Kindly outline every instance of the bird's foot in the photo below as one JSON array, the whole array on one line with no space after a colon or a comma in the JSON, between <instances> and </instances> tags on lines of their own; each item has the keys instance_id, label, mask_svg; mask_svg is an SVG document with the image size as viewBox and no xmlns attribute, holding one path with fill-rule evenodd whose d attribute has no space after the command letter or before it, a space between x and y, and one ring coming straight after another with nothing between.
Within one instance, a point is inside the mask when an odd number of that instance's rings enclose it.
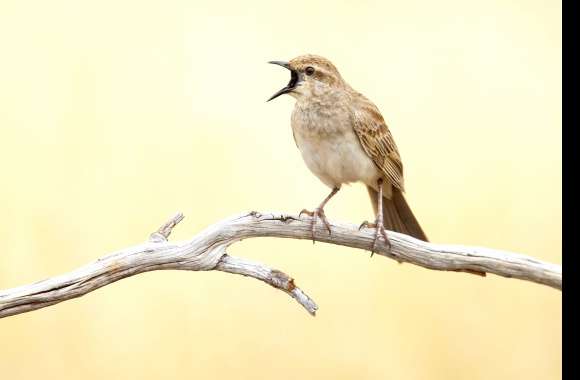
<instances>
[{"instance_id":1,"label":"bird's foot","mask_svg":"<svg viewBox=\"0 0 580 380\"><path fill-rule=\"evenodd\" d=\"M323 222L329 233L331 236L331 228L329 223L324 212L324 209L319 207L314 210L313 212L308 210L304 209L299 213L299 218L303 214L309 215L312 218L311 223L311 232L313 243L314 245L315 239L315 228L318 217Z\"/></svg>"},{"instance_id":2,"label":"bird's foot","mask_svg":"<svg viewBox=\"0 0 580 380\"><path fill-rule=\"evenodd\" d=\"M363 228L375 228L375 235L372 246L371 251L371 257L373 256L376 248L377 243L381 235L384 239L385 243L388 247L390 251L391 245L390 241L387 236L386 231L383 224L381 220L378 220L374 223L369 223L368 221L364 221L359 227L359 232Z\"/></svg>"}]
</instances>

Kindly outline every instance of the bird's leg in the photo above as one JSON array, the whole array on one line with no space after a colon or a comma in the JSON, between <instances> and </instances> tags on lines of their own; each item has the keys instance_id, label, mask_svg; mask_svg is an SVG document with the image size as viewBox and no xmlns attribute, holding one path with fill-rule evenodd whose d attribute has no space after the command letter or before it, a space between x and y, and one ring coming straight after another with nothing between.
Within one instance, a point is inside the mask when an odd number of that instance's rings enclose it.
<instances>
[{"instance_id":1,"label":"bird's leg","mask_svg":"<svg viewBox=\"0 0 580 380\"><path fill-rule=\"evenodd\" d=\"M379 236L379 234L383 236L385 242L388 246L390 250L391 244L387 236L386 231L383 224L383 211L382 202L383 198L382 193L382 189L383 179L379 179L377 183L378 185L377 210L377 214L375 223L369 223L368 221L364 221L359 227L359 230L365 227L371 228L375 228L375 236L372 247L371 252L371 257L373 256Z\"/></svg>"},{"instance_id":2,"label":"bird's leg","mask_svg":"<svg viewBox=\"0 0 580 380\"><path fill-rule=\"evenodd\" d=\"M331 192L321 203L313 212L303 209L299 214L299 218L303 213L312 217L311 226L311 231L313 243L315 242L315 226L318 218L320 218L326 227L330 236L331 232L330 225L328 221L324 212L324 207L329 200L339 191L340 187L334 187Z\"/></svg>"}]
</instances>

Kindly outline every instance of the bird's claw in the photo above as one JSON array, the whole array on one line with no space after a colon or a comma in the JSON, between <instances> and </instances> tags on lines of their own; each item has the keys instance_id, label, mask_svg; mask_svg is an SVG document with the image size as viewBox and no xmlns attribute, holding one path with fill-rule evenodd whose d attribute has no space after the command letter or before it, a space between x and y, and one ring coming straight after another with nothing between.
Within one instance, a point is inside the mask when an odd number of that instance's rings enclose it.
<instances>
[{"instance_id":1,"label":"bird's claw","mask_svg":"<svg viewBox=\"0 0 580 380\"><path fill-rule=\"evenodd\" d=\"M367 228L372 226L373 224L368 222L368 221L364 220L366 221L363 221L360 225L358 229L359 231L363 228Z\"/></svg>"},{"instance_id":2,"label":"bird's claw","mask_svg":"<svg viewBox=\"0 0 580 380\"><path fill-rule=\"evenodd\" d=\"M359 227L359 232L363 228L375 228L375 235L371 249L371 257L374 255L378 240L381 235L384 239L385 243L388 247L389 251L391 249L391 245L390 241L387 236L386 231L382 222L378 221L374 223L369 223L368 221L364 221Z\"/></svg>"},{"instance_id":3,"label":"bird's claw","mask_svg":"<svg viewBox=\"0 0 580 380\"><path fill-rule=\"evenodd\" d=\"M314 245L315 239L315 228L318 217L320 218L331 236L331 229L330 225L322 208L317 208L313 211L311 211L304 209L299 213L299 218L304 213L312 218L311 223L311 232L313 243Z\"/></svg>"}]
</instances>

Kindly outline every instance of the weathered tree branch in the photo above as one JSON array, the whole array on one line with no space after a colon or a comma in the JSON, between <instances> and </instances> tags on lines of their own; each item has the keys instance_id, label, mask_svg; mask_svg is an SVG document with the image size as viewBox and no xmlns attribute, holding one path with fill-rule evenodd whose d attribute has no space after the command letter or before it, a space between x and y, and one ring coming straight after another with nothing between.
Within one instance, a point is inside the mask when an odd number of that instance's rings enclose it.
<instances>
[{"instance_id":1,"label":"weathered tree branch","mask_svg":"<svg viewBox=\"0 0 580 380\"><path fill-rule=\"evenodd\" d=\"M313 315L318 307L307 295L294 284L294 280L283 272L272 269L260 263L228 255L225 250L232 244L245 238L260 237L276 237L298 239L310 239L310 219L276 213L266 213L250 212L212 225L188 241L170 244L167 239L175 225L183 219L183 215L179 213L151 235L148 242L116 252L71 272L28 285L0 291L0 318L31 311L81 296L123 278L149 271L167 269L201 271L216 270L253 277L287 293ZM500 276L517 278L547 285L562 290L562 271L561 266L540 261L523 255L484 248L426 243L403 234L389 232L391 251L382 243L378 244L376 253L396 260L436 270L494 273ZM333 222L331 235L319 224L316 230L316 237L318 241L367 250L372 246L373 230L367 229L359 230L355 225Z\"/></svg>"}]
</instances>

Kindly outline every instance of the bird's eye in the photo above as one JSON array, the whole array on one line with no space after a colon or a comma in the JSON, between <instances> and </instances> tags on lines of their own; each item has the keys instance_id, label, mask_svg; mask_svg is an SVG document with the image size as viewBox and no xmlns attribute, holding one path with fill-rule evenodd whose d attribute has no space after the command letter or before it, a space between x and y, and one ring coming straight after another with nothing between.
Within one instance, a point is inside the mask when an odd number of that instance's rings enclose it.
<instances>
[{"instance_id":1,"label":"bird's eye","mask_svg":"<svg viewBox=\"0 0 580 380\"><path fill-rule=\"evenodd\" d=\"M310 76L311 75L314 73L315 69L313 67L309 66L307 67L306 67L305 71L306 75Z\"/></svg>"}]
</instances>

